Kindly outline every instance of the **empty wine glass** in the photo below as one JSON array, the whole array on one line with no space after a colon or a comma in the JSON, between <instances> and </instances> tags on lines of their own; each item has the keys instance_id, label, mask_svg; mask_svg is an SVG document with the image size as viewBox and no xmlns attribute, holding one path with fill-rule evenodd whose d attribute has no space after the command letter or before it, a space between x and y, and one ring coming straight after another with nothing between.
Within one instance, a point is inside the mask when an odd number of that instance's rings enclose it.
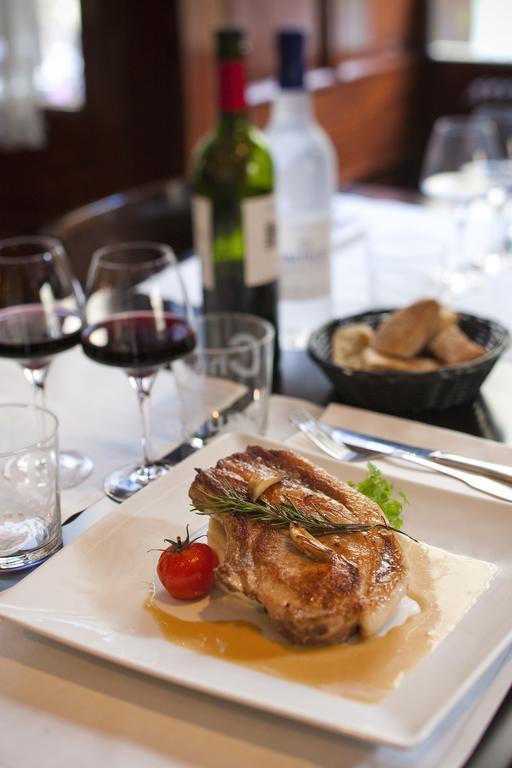
<instances>
[{"instance_id":1,"label":"empty wine glass","mask_svg":"<svg viewBox=\"0 0 512 768\"><path fill-rule=\"evenodd\" d=\"M480 163L479 170L487 179L489 186L486 198L493 215L491 233L491 241L487 252L481 256L479 264L484 271L491 274L495 274L510 267L512 263L512 226L510 220L509 202L512 196L512 159L503 158L498 160L487 160Z\"/></svg>"},{"instance_id":2,"label":"empty wine glass","mask_svg":"<svg viewBox=\"0 0 512 768\"><path fill-rule=\"evenodd\" d=\"M80 286L73 274L63 246L58 240L48 237L30 236L9 238L0 241L0 356L14 360L20 364L26 378L32 386L36 405L45 407L45 383L50 363L55 355L79 344L82 324L83 294ZM74 487L89 475L93 466L92 461L78 452L62 450L59 457L59 477L61 488Z\"/></svg>"},{"instance_id":3,"label":"empty wine glass","mask_svg":"<svg viewBox=\"0 0 512 768\"><path fill-rule=\"evenodd\" d=\"M87 280L86 325L81 337L84 353L94 361L123 369L138 398L142 428L142 463L115 471L105 480L104 489L107 495L118 501L122 501L168 471L168 467L150 458L148 409L150 393L158 370L195 348L195 336L192 326L192 315L176 258L171 248L164 244L141 242L131 242L105 246L94 254Z\"/></svg>"},{"instance_id":4,"label":"empty wine glass","mask_svg":"<svg viewBox=\"0 0 512 768\"><path fill-rule=\"evenodd\" d=\"M450 116L438 119L434 125L427 147L420 178L421 191L428 197L450 205L453 209L457 235L455 252L448 267L447 279L453 292L459 292L471 286L475 281L476 272L470 258L466 254L465 240L469 207L476 200L486 198L490 188L490 181L487 175L481 171L483 161L500 159L501 153L496 127L492 121L484 117L472 116Z\"/></svg>"},{"instance_id":5,"label":"empty wine glass","mask_svg":"<svg viewBox=\"0 0 512 768\"><path fill-rule=\"evenodd\" d=\"M473 111L473 114L491 120L496 126L504 157L512 160L512 107L510 103L504 102L491 102L478 105Z\"/></svg>"}]
</instances>

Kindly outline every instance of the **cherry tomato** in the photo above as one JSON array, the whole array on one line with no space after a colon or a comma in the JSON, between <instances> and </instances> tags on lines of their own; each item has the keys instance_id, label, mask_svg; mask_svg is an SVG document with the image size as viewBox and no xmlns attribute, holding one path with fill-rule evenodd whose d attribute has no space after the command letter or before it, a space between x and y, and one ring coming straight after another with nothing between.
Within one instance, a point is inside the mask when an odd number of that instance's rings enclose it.
<instances>
[{"instance_id":1,"label":"cherry tomato","mask_svg":"<svg viewBox=\"0 0 512 768\"><path fill-rule=\"evenodd\" d=\"M157 566L157 573L164 588L175 598L182 600L188 600L197 598L206 594L213 584L215 576L214 570L218 564L218 557L214 550L206 544L195 541L190 542L187 528L187 536L184 542L178 536L176 541L164 540L170 544L161 554Z\"/></svg>"}]
</instances>

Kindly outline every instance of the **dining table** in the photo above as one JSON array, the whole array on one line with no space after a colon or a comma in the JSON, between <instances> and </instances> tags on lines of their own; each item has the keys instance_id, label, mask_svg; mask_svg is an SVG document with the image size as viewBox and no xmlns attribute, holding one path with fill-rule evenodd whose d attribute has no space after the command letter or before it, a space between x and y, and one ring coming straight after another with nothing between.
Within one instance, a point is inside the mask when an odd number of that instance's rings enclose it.
<instances>
[{"instance_id":1,"label":"dining table","mask_svg":"<svg viewBox=\"0 0 512 768\"><path fill-rule=\"evenodd\" d=\"M138 672L65 645L0 618L0 768L79 766L209 768L277 766L284 768L391 768L395 766L497 768L512 765L512 655L507 648L425 741L412 750L372 744L226 700ZM280 351L280 365L270 400L267 438L301 446L289 417L304 404L316 416L338 412L352 424L362 424L383 434L390 424L425 441L439 439L445 445L461 445L461 451L481 450L512 464L512 358L509 351L498 361L474 402L442 411L402 412L398 418L344 405L329 381L303 348L285 348ZM78 347L56 357L48 378L48 407L59 415L62 447L78 449L92 456L96 468L83 485L62 492L64 550L119 507L102 492L102 478L115 466L132 461L138 450L136 404L120 372L88 361ZM433 224L450 233L445 212L434 211L420 199L392 199L377 190L346 190L336 197L333 232L333 313L341 318L369 307L365 233L386 223L393 230L431 233ZM456 308L491 317L512 329L512 269L488 276L478 289L456 298ZM181 442L177 396L170 371L160 372L153 394L153 450L162 456ZM13 362L0 360L0 402L29 399L21 373ZM200 265L194 256L183 262L183 270L194 304L200 304ZM0 589L5 597L23 578L38 579L36 570L0 576ZM116 580L115 568L107 578Z\"/></svg>"}]
</instances>

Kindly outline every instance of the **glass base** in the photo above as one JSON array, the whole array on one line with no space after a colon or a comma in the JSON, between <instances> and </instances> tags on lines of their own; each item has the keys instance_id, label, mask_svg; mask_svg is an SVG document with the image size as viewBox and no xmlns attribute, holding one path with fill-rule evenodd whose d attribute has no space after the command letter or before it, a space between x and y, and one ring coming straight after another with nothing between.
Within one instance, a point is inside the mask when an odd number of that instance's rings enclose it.
<instances>
[{"instance_id":1,"label":"glass base","mask_svg":"<svg viewBox=\"0 0 512 768\"><path fill-rule=\"evenodd\" d=\"M480 270L484 272L486 276L493 277L512 268L512 255L507 253L490 253L478 261L477 266Z\"/></svg>"},{"instance_id":2,"label":"glass base","mask_svg":"<svg viewBox=\"0 0 512 768\"><path fill-rule=\"evenodd\" d=\"M169 467L163 464L155 463L150 465L133 467L123 468L114 472L105 479L104 486L104 491L108 497L118 502L124 501L146 486L153 481L167 474Z\"/></svg>"},{"instance_id":3,"label":"glass base","mask_svg":"<svg viewBox=\"0 0 512 768\"><path fill-rule=\"evenodd\" d=\"M41 563L62 547L62 539L60 529L58 535L43 546L33 550L21 551L0 557L0 573L16 571L32 567Z\"/></svg>"},{"instance_id":4,"label":"glass base","mask_svg":"<svg viewBox=\"0 0 512 768\"><path fill-rule=\"evenodd\" d=\"M438 299L442 302L449 304L457 297L464 293L480 288L484 284L486 277L481 270L475 267L468 267L467 269L461 268L460 270L448 271L443 274L439 282L438 292Z\"/></svg>"},{"instance_id":5,"label":"glass base","mask_svg":"<svg viewBox=\"0 0 512 768\"><path fill-rule=\"evenodd\" d=\"M64 450L59 453L59 485L61 489L65 489L74 487L82 482L91 474L93 467L93 463L90 458L75 451L68 451Z\"/></svg>"}]
</instances>

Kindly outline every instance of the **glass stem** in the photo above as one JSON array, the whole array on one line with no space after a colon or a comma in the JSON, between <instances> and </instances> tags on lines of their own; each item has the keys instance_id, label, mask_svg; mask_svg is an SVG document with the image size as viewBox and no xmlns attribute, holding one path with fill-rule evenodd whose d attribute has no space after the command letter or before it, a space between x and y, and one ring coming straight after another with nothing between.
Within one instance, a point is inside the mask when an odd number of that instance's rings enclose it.
<instances>
[{"instance_id":1,"label":"glass stem","mask_svg":"<svg viewBox=\"0 0 512 768\"><path fill-rule=\"evenodd\" d=\"M455 206L454 215L455 219L456 235L455 251L451 268L455 271L458 266L467 266L466 261L466 229L468 212L468 208L466 204L462 203Z\"/></svg>"},{"instance_id":2,"label":"glass stem","mask_svg":"<svg viewBox=\"0 0 512 768\"><path fill-rule=\"evenodd\" d=\"M507 223L506 216L507 198L506 194L496 194L495 197L494 202L491 201L491 206L494 216L494 225L493 229L495 233L497 233L492 250L500 256L505 255L507 250Z\"/></svg>"},{"instance_id":3,"label":"glass stem","mask_svg":"<svg viewBox=\"0 0 512 768\"><path fill-rule=\"evenodd\" d=\"M141 422L141 437L143 457L143 468L149 466L151 462L149 455L149 442L150 438L149 421L149 396L157 374L153 374L148 376L140 376L128 375L130 385L136 393L138 398Z\"/></svg>"},{"instance_id":4,"label":"glass stem","mask_svg":"<svg viewBox=\"0 0 512 768\"><path fill-rule=\"evenodd\" d=\"M42 408L45 408L45 385L49 364L45 363L37 367L23 366L23 372L26 379L31 385L33 390L35 405Z\"/></svg>"}]
</instances>

